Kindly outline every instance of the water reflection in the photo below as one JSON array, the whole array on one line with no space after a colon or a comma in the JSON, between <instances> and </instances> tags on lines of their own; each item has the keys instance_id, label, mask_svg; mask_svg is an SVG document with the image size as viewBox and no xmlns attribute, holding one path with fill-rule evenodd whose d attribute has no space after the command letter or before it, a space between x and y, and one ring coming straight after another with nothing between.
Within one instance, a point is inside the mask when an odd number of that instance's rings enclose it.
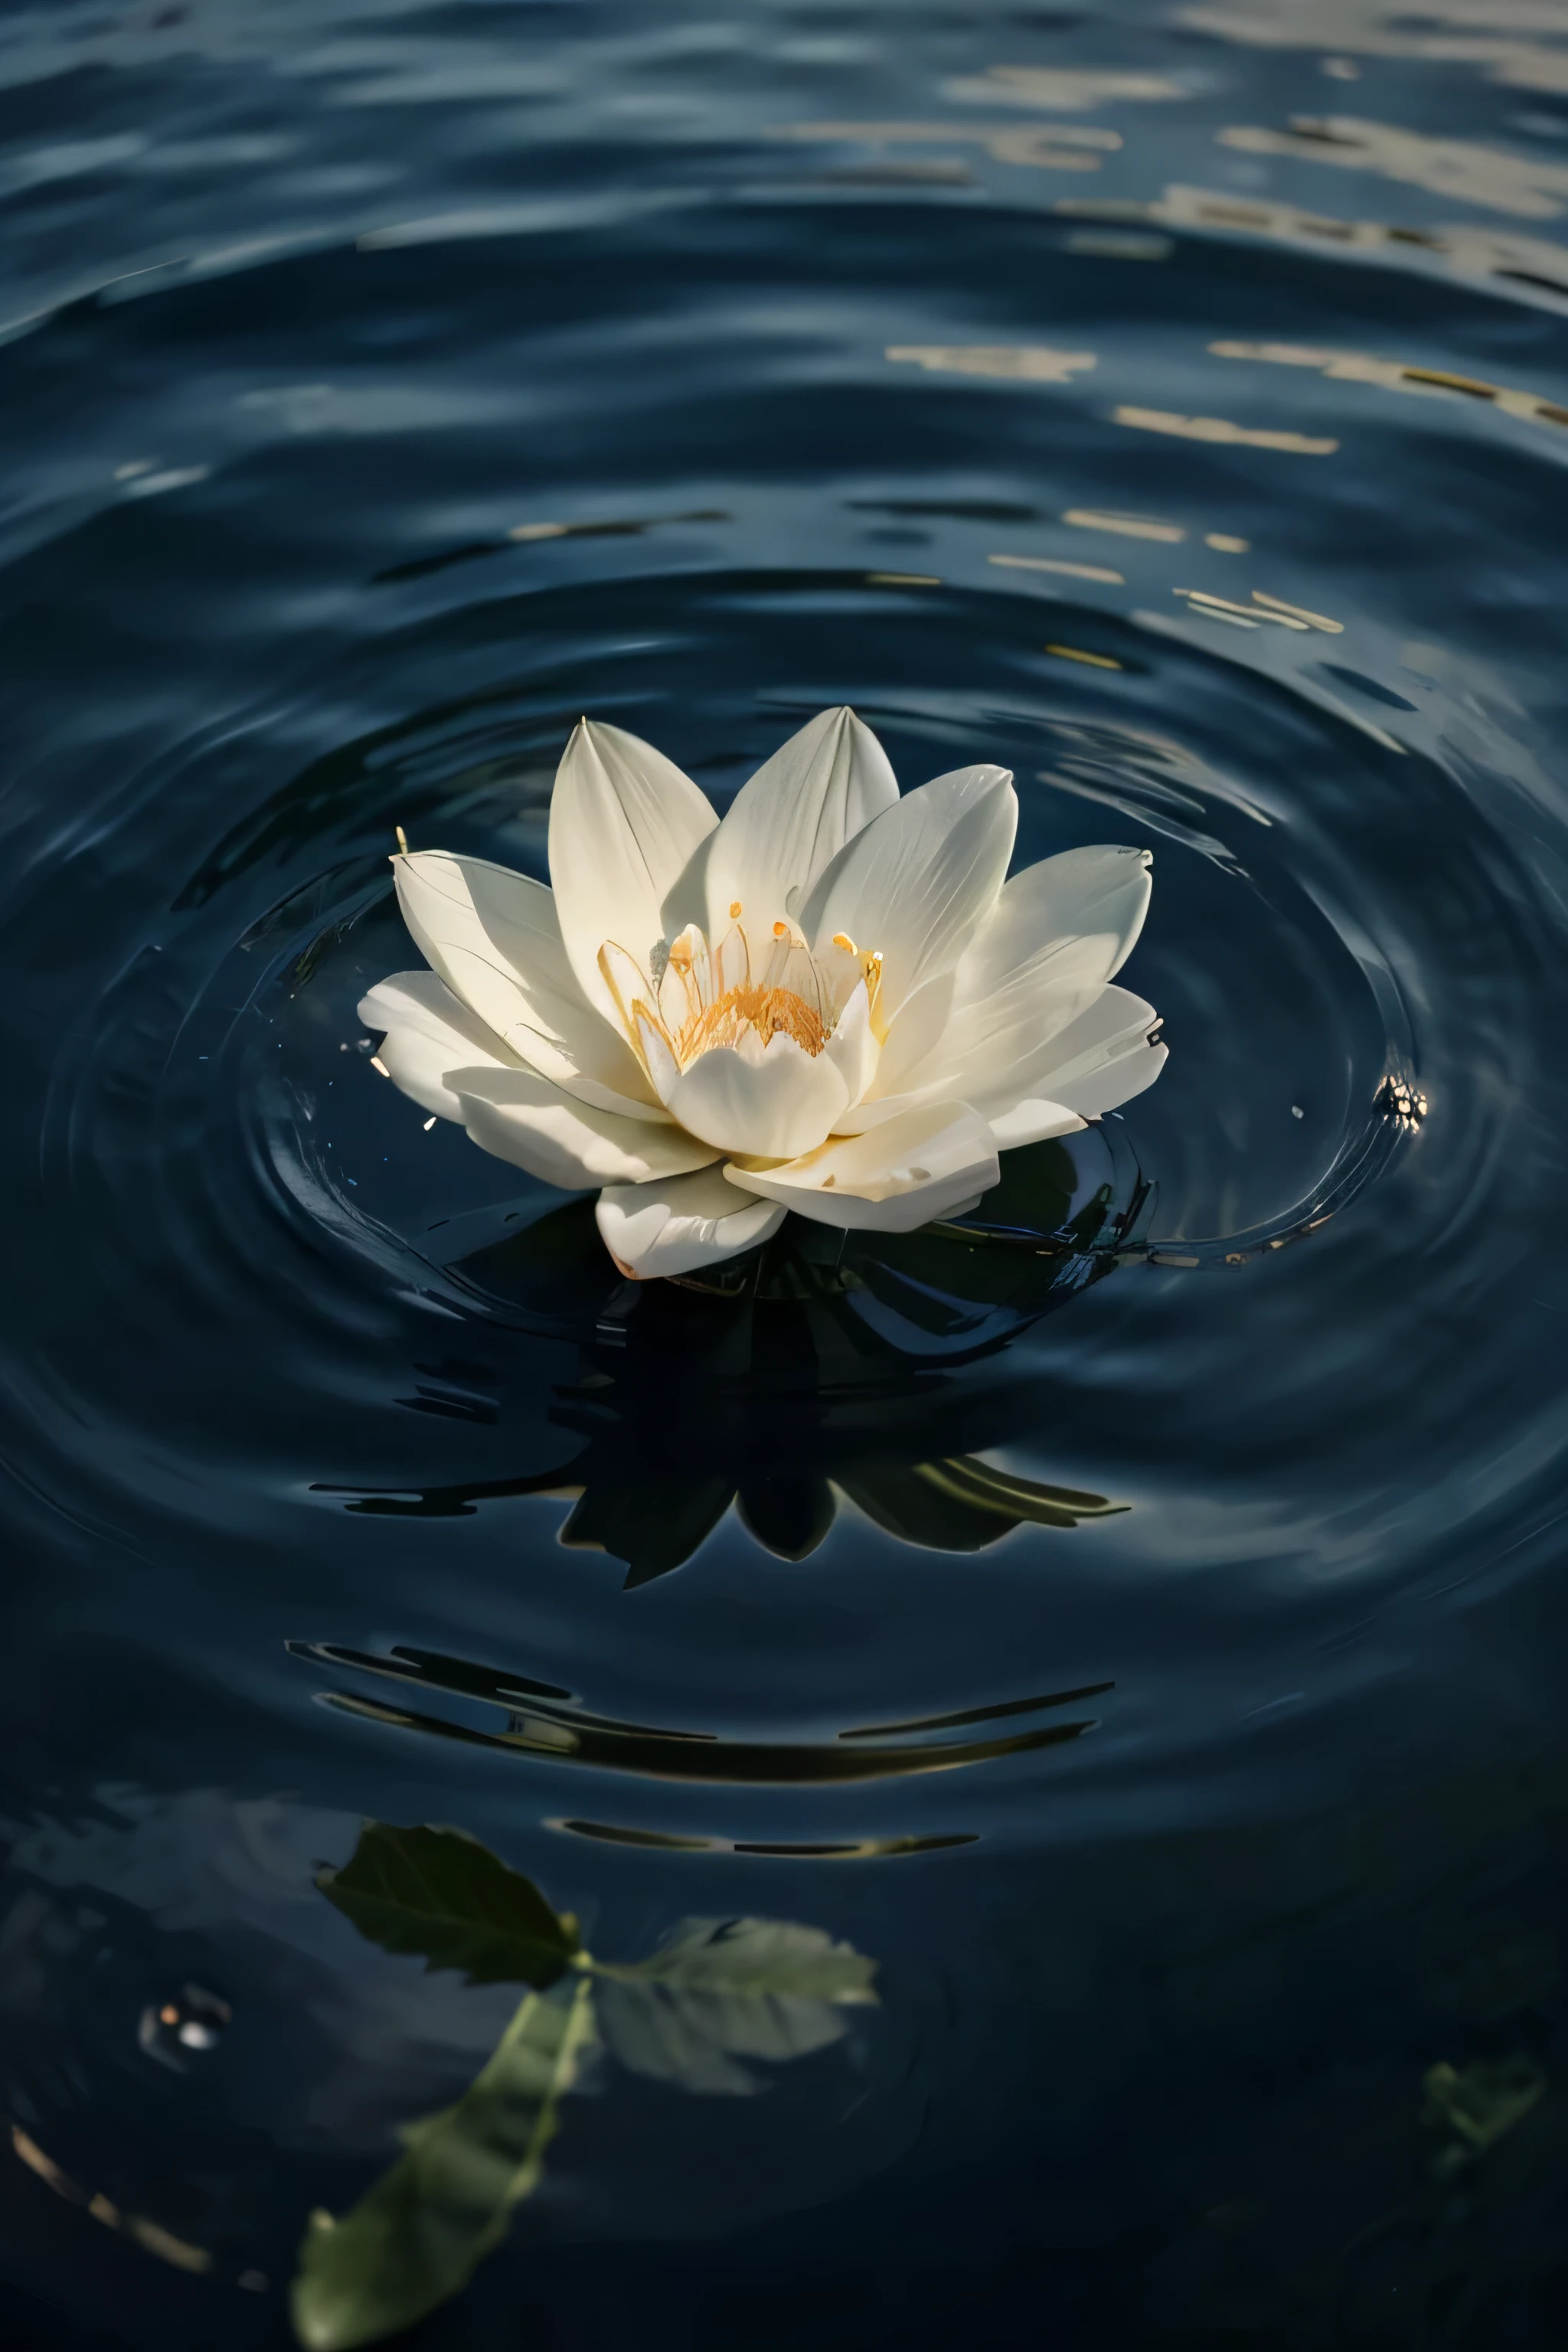
<instances>
[{"instance_id":1,"label":"water reflection","mask_svg":"<svg viewBox=\"0 0 1568 2352\"><path fill-rule=\"evenodd\" d=\"M184 2240L142 2214L126 2210L101 2191L86 2189L68 2173L17 2124L11 2127L11 2148L21 2162L67 2203L83 2208L92 2219L109 2229L122 2233L141 2248L177 2270L194 2275L204 2275L213 2267L213 2258L208 2250Z\"/></svg>"},{"instance_id":2,"label":"water reflection","mask_svg":"<svg viewBox=\"0 0 1568 2352\"><path fill-rule=\"evenodd\" d=\"M1047 170L1089 172L1100 170L1102 154L1121 149L1122 136L1111 130L1078 126L1053 126L1048 130L997 130L994 125L972 126L956 121L914 122L893 121L808 122L774 127L769 136L798 143L883 146L897 144L957 143L981 146L994 161ZM891 166L896 173L952 173L952 165Z\"/></svg>"},{"instance_id":3,"label":"water reflection","mask_svg":"<svg viewBox=\"0 0 1568 2352\"><path fill-rule=\"evenodd\" d=\"M792 1219L773 1241L703 1276L641 1285L619 1279L599 1245L590 1201L574 1201L447 1265L449 1279L489 1304L577 1337L577 1372L554 1389L548 1419L579 1442L549 1466L518 1475L353 1491L346 1507L362 1516L436 1519L469 1516L479 1507L527 1496L572 1503L558 1540L625 1561L632 1589L682 1567L731 1510L768 1554L798 1562L819 1548L846 1501L900 1541L960 1554L985 1549L1022 1524L1068 1528L1118 1507L1100 1496L1016 1476L975 1459L974 1424L933 1377L984 1356L1142 1251L1155 1194L1112 1133L1092 1140L1095 1183L1057 1142L1010 1154L1003 1180L968 1216L903 1235L848 1234ZM425 1410L470 1416L475 1406L440 1388L424 1397Z\"/></svg>"},{"instance_id":4,"label":"water reflection","mask_svg":"<svg viewBox=\"0 0 1568 2352\"><path fill-rule=\"evenodd\" d=\"M1180 81L1155 72L1077 68L1001 65L990 67L983 75L950 80L944 87L944 95L958 103L994 103L1049 110L1083 111L1110 101L1142 103L1182 100L1189 95Z\"/></svg>"},{"instance_id":5,"label":"water reflection","mask_svg":"<svg viewBox=\"0 0 1568 2352\"><path fill-rule=\"evenodd\" d=\"M1054 209L1061 215L1119 223L1134 221L1228 236L1255 236L1299 250L1357 255L1404 269L1424 268L1463 280L1498 280L1514 299L1568 297L1568 247L1545 239L1502 233L1468 222L1427 227L1327 215L1296 205L1180 183L1170 184L1154 201L1058 198Z\"/></svg>"},{"instance_id":6,"label":"water reflection","mask_svg":"<svg viewBox=\"0 0 1568 2352\"><path fill-rule=\"evenodd\" d=\"M1509 88L1568 93L1568 53L1521 37L1564 30L1561 9L1542 0L1426 0L1417 13L1388 0L1316 0L1310 14L1212 5L1203 1L1179 8L1176 21L1193 30L1248 47L1343 51L1351 56L1325 59L1325 72L1339 68L1334 79L1355 78L1354 55L1484 67L1487 79Z\"/></svg>"},{"instance_id":7,"label":"water reflection","mask_svg":"<svg viewBox=\"0 0 1568 2352\"><path fill-rule=\"evenodd\" d=\"M188 2071L188 2053L207 2053L216 2049L232 2020L232 2007L221 1997L198 1985L186 1984L179 1996L144 2006L136 2035L141 2052L177 2073Z\"/></svg>"},{"instance_id":8,"label":"water reflection","mask_svg":"<svg viewBox=\"0 0 1568 2352\"><path fill-rule=\"evenodd\" d=\"M1257 126L1229 126L1218 132L1220 144L1247 153L1285 156L1335 167L1370 171L1386 179L1524 218L1556 218L1568 203L1568 166L1466 141L1434 138L1402 126L1350 117L1293 118L1288 132Z\"/></svg>"},{"instance_id":9,"label":"water reflection","mask_svg":"<svg viewBox=\"0 0 1568 2352\"><path fill-rule=\"evenodd\" d=\"M1458 398L1492 404L1508 415L1560 427L1568 425L1568 409L1538 394L1452 372L1376 358L1372 354L1285 342L1254 342L1223 338L1208 344L1210 354L1225 359L1313 370L1330 380L1356 383L1426 398Z\"/></svg>"},{"instance_id":10,"label":"water reflection","mask_svg":"<svg viewBox=\"0 0 1568 2352\"><path fill-rule=\"evenodd\" d=\"M384 1656L329 1643L292 1642L290 1653L308 1663L405 1685L457 1706L446 1714L387 1702L339 1687L322 1695L331 1710L364 1722L501 1754L632 1774L647 1779L714 1785L825 1786L891 1780L994 1761L1074 1741L1096 1727L1098 1717L1056 1713L1100 1697L1114 1686L1109 1682L1016 1698L899 1725L848 1728L821 1742L745 1741L687 1728L661 1728L617 1721L591 1713L565 1691L552 1698L525 1673L398 1645ZM932 1735L1033 1716L1047 1719L980 1738L940 1738ZM472 1722L475 1699L495 1711L484 1724Z\"/></svg>"}]
</instances>

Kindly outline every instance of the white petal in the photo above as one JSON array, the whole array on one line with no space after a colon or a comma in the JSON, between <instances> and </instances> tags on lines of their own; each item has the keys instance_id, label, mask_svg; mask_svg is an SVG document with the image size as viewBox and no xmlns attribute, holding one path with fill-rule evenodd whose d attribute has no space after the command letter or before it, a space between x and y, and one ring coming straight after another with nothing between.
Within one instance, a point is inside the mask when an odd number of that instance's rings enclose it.
<instances>
[{"instance_id":1,"label":"white petal","mask_svg":"<svg viewBox=\"0 0 1568 2352\"><path fill-rule=\"evenodd\" d=\"M889 1026L876 1079L870 1091L875 1098L904 1092L922 1079L925 1074L921 1066L938 1045L951 1019L956 971L951 971L926 982L905 1001Z\"/></svg>"},{"instance_id":2,"label":"white petal","mask_svg":"<svg viewBox=\"0 0 1568 2352\"><path fill-rule=\"evenodd\" d=\"M1114 985L1104 990L1092 1006L1056 1036L1040 1059L1043 1065L1029 1088L1088 1117L1114 1107L1154 1082L1166 1057L1166 1048L1148 1042L1158 1023L1153 1008L1131 992Z\"/></svg>"},{"instance_id":3,"label":"white petal","mask_svg":"<svg viewBox=\"0 0 1568 2352\"><path fill-rule=\"evenodd\" d=\"M865 1135L831 1139L819 1149L785 1165L764 1170L725 1168L726 1180L777 1201L816 1221L847 1228L907 1232L946 1213L997 1182L1000 1170L990 1129L966 1104L950 1103L918 1108Z\"/></svg>"},{"instance_id":4,"label":"white petal","mask_svg":"<svg viewBox=\"0 0 1568 2352\"><path fill-rule=\"evenodd\" d=\"M374 985L358 1005L358 1016L367 1028L385 1031L377 1056L397 1087L428 1112L457 1121L464 1117L458 1097L446 1083L447 1072L473 1064L513 1067L517 1060L480 1019L463 1003L435 971L421 970L391 976Z\"/></svg>"},{"instance_id":5,"label":"white petal","mask_svg":"<svg viewBox=\"0 0 1568 2352\"><path fill-rule=\"evenodd\" d=\"M742 788L719 826L707 866L708 930L712 939L723 936L736 905L753 940L769 932L774 920L797 912L818 877L848 840L899 798L894 773L876 736L845 707L822 711L771 756Z\"/></svg>"},{"instance_id":6,"label":"white petal","mask_svg":"<svg viewBox=\"0 0 1568 2352\"><path fill-rule=\"evenodd\" d=\"M588 1003L613 1023L616 1007L597 962L605 940L614 939L645 969L666 932L662 904L718 820L704 795L680 771L650 746L613 726L584 719L574 731L557 773L550 813L549 859L564 949Z\"/></svg>"},{"instance_id":7,"label":"white petal","mask_svg":"<svg viewBox=\"0 0 1568 2352\"><path fill-rule=\"evenodd\" d=\"M1017 1101L1007 1112L989 1118L987 1122L999 1150L1006 1150L1081 1130L1085 1119L1058 1102L1033 1097Z\"/></svg>"},{"instance_id":8,"label":"white petal","mask_svg":"<svg viewBox=\"0 0 1568 2352\"><path fill-rule=\"evenodd\" d=\"M484 1149L547 1182L573 1191L607 1183L638 1183L707 1165L717 1156L712 1150L675 1127L624 1118L586 1105L534 1072L471 1066L449 1071L447 1079L470 1137Z\"/></svg>"},{"instance_id":9,"label":"white petal","mask_svg":"<svg viewBox=\"0 0 1568 2352\"><path fill-rule=\"evenodd\" d=\"M1102 1064L1095 1073L1063 1083L1061 1092L1070 1097L1071 1107L1086 1118L1096 1117L1130 1100L1153 1084L1159 1076L1168 1058L1169 1049L1163 1044L1140 1041Z\"/></svg>"},{"instance_id":10,"label":"white petal","mask_svg":"<svg viewBox=\"0 0 1568 2352\"><path fill-rule=\"evenodd\" d=\"M665 1098L673 1118L692 1135L701 1136L725 1152L790 1159L826 1138L848 1098L844 1079L825 1053L813 1058L784 1033L775 1033L762 1048L752 1030L739 1047L719 1047L701 1054L668 1088Z\"/></svg>"},{"instance_id":11,"label":"white petal","mask_svg":"<svg viewBox=\"0 0 1568 2352\"><path fill-rule=\"evenodd\" d=\"M674 1087L678 1085L680 1074L679 1066L664 1032L640 1004L633 1015L637 1040L651 1081L662 1102L667 1104Z\"/></svg>"},{"instance_id":12,"label":"white petal","mask_svg":"<svg viewBox=\"0 0 1568 2352\"><path fill-rule=\"evenodd\" d=\"M637 1117L636 1104L653 1105L653 1094L625 1040L584 999L563 948L553 894L530 877L488 861L437 851L398 856L392 860L403 919L432 966L472 1011L518 1054L570 1088L580 1074L587 1097Z\"/></svg>"},{"instance_id":13,"label":"white petal","mask_svg":"<svg viewBox=\"0 0 1568 2352\"><path fill-rule=\"evenodd\" d=\"M753 983L749 944L745 933L738 923L731 922L723 932L716 935L717 943L711 957L711 983L715 995Z\"/></svg>"},{"instance_id":14,"label":"white petal","mask_svg":"<svg viewBox=\"0 0 1568 2352\"><path fill-rule=\"evenodd\" d=\"M921 983L954 967L1001 887L1016 834L1017 805L1007 771L982 764L939 778L905 796L857 835L821 877L800 919L815 946L824 947L841 932L860 950L879 950L883 958L879 1018L884 1028Z\"/></svg>"},{"instance_id":15,"label":"white petal","mask_svg":"<svg viewBox=\"0 0 1568 2352\"><path fill-rule=\"evenodd\" d=\"M715 1166L686 1175L640 1184L609 1186L601 1192L595 1213L601 1237L622 1271L639 1280L675 1276L718 1264L769 1238L787 1213L782 1205L754 1198L743 1202Z\"/></svg>"},{"instance_id":16,"label":"white petal","mask_svg":"<svg viewBox=\"0 0 1568 2352\"><path fill-rule=\"evenodd\" d=\"M1051 961L1059 958L1075 963L1074 948L1092 940L1100 959L1100 985L1107 984L1125 961L1142 929L1152 893L1151 853L1136 847L1095 845L1061 853L1026 868L1005 885L991 916L976 933L959 970L959 1001L979 1001L1031 966L1048 979Z\"/></svg>"},{"instance_id":17,"label":"white petal","mask_svg":"<svg viewBox=\"0 0 1568 2352\"><path fill-rule=\"evenodd\" d=\"M876 1077L880 1052L870 1021L868 992L863 980L847 1003L822 1055L837 1069L846 1087L847 1103L853 1105L865 1095Z\"/></svg>"},{"instance_id":18,"label":"white petal","mask_svg":"<svg viewBox=\"0 0 1568 2352\"><path fill-rule=\"evenodd\" d=\"M929 1098L958 1093L987 1112L1006 1094L1015 1099L1036 1085L1048 1044L1096 1002L1138 936L1150 898L1149 853L1136 849L1089 848L1045 860L1006 883L956 969L947 1021L921 1060L902 1046L902 1030L931 993L929 985L893 1025L875 1094L908 1093Z\"/></svg>"}]
</instances>

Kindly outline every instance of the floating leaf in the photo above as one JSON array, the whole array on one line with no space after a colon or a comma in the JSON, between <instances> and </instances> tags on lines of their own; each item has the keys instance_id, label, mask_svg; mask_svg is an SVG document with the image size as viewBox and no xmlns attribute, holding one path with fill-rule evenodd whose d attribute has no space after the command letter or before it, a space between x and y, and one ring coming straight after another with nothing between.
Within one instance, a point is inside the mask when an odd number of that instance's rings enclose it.
<instances>
[{"instance_id":1,"label":"floating leaf","mask_svg":"<svg viewBox=\"0 0 1568 2352\"><path fill-rule=\"evenodd\" d=\"M341 2221L321 2211L311 2217L291 2294L295 2334L310 2352L345 2352L405 2330L464 2286L479 2261L502 2239L513 2207L535 2189L558 2121L558 2106L594 2034L593 1984L584 1976L571 1993L528 1994L491 2059L457 2105L405 2128L406 2153Z\"/></svg>"},{"instance_id":2,"label":"floating leaf","mask_svg":"<svg viewBox=\"0 0 1568 2352\"><path fill-rule=\"evenodd\" d=\"M458 1830L366 1822L349 1864L319 1873L316 1885L367 1939L394 1953L423 1955L429 1969L462 1969L470 1983L519 1982L544 1990L561 1975L579 1948L574 1929L557 1916L530 1880L509 1867L478 1841Z\"/></svg>"},{"instance_id":3,"label":"floating leaf","mask_svg":"<svg viewBox=\"0 0 1568 2352\"><path fill-rule=\"evenodd\" d=\"M688 1920L647 1962L603 1969L598 2014L604 2039L622 2064L636 2073L706 2094L747 2095L766 2085L738 2059L783 2061L806 2054L842 2037L848 2028L846 2007L875 2003L873 1962L817 1929L786 1922Z\"/></svg>"}]
</instances>

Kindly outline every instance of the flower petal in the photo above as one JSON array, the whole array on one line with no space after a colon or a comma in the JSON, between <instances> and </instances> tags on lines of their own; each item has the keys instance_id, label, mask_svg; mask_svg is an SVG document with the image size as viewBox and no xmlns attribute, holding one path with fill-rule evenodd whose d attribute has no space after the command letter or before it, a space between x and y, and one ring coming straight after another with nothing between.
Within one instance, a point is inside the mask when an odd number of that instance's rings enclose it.
<instances>
[{"instance_id":1,"label":"flower petal","mask_svg":"<svg viewBox=\"0 0 1568 2352\"><path fill-rule=\"evenodd\" d=\"M662 905L718 818L697 786L654 748L616 727L584 719L574 730L557 772L550 813L549 862L565 951L587 1002L617 1027L616 1007L598 964L599 949L613 938L646 970L665 933Z\"/></svg>"},{"instance_id":2,"label":"flower petal","mask_svg":"<svg viewBox=\"0 0 1568 2352\"><path fill-rule=\"evenodd\" d=\"M783 1205L755 1198L742 1201L715 1166L689 1174L635 1185L614 1185L602 1190L595 1212L599 1233L621 1271L638 1280L670 1276L717 1265L768 1238L781 1224L786 1213Z\"/></svg>"},{"instance_id":3,"label":"flower petal","mask_svg":"<svg viewBox=\"0 0 1568 2352\"><path fill-rule=\"evenodd\" d=\"M853 838L820 877L801 917L803 929L819 950L842 932L861 950L879 950L883 960L879 1016L884 1028L921 983L954 967L1001 887L1016 834L1017 805L1007 770L981 764L941 777L906 795Z\"/></svg>"},{"instance_id":4,"label":"flower petal","mask_svg":"<svg viewBox=\"0 0 1568 2352\"><path fill-rule=\"evenodd\" d=\"M1006 1150L1081 1130L1086 1122L1078 1113L1058 1103L1037 1097L1031 1097L1020 1100L1005 1112L989 1117L987 1121L998 1150Z\"/></svg>"},{"instance_id":5,"label":"flower petal","mask_svg":"<svg viewBox=\"0 0 1568 2352\"><path fill-rule=\"evenodd\" d=\"M392 860L403 917L417 946L448 985L516 1053L574 1091L580 1076L587 1098L638 1117L638 1103L654 1109L654 1096L625 1039L584 999L564 950L552 892L529 877L485 860L437 851L396 856Z\"/></svg>"},{"instance_id":6,"label":"flower petal","mask_svg":"<svg viewBox=\"0 0 1568 2352\"><path fill-rule=\"evenodd\" d=\"M1049 1066L1031 1090L1045 1095L1086 1117L1094 1117L1134 1097L1154 1082L1168 1058L1168 1049L1152 1034L1159 1024L1153 1008L1131 992L1114 985L1054 1040L1047 1055Z\"/></svg>"},{"instance_id":7,"label":"flower petal","mask_svg":"<svg viewBox=\"0 0 1568 2352\"><path fill-rule=\"evenodd\" d=\"M472 1064L512 1067L517 1060L489 1028L458 998L436 971L422 970L389 976L373 987L356 1008L365 1027L384 1032L377 1057L397 1087L428 1112L456 1121L464 1118L460 1103L446 1081L447 1072Z\"/></svg>"},{"instance_id":8,"label":"flower petal","mask_svg":"<svg viewBox=\"0 0 1568 2352\"><path fill-rule=\"evenodd\" d=\"M470 1137L484 1149L550 1183L573 1191L607 1183L638 1183L708 1165L718 1154L676 1127L625 1118L584 1103L533 1071L476 1066L450 1070L447 1078Z\"/></svg>"},{"instance_id":9,"label":"flower petal","mask_svg":"<svg viewBox=\"0 0 1568 2352\"><path fill-rule=\"evenodd\" d=\"M1106 1061L1095 1074L1063 1083L1060 1091L1071 1097L1071 1107L1088 1119L1119 1108L1155 1083L1170 1055L1168 1046L1157 1041L1141 1041L1112 1059Z\"/></svg>"},{"instance_id":10,"label":"flower petal","mask_svg":"<svg viewBox=\"0 0 1568 2352\"><path fill-rule=\"evenodd\" d=\"M703 1137L722 1151L788 1160L822 1141L848 1101L845 1081L826 1053L812 1057L785 1033L777 1032L762 1047L753 1030L740 1047L717 1047L702 1054L664 1090L670 1115L692 1135Z\"/></svg>"},{"instance_id":11,"label":"flower petal","mask_svg":"<svg viewBox=\"0 0 1568 2352\"><path fill-rule=\"evenodd\" d=\"M1005 884L993 912L975 935L959 970L957 1002L981 1002L996 989L1013 986L1017 975L1028 970L1042 981L1054 982L1052 965L1058 961L1078 970L1078 950L1093 942L1099 961L1100 986L1108 983L1127 959L1142 929L1152 893L1151 852L1132 846L1093 845L1060 853L1026 868Z\"/></svg>"},{"instance_id":12,"label":"flower petal","mask_svg":"<svg viewBox=\"0 0 1568 2352\"><path fill-rule=\"evenodd\" d=\"M924 1079L923 1064L939 1045L952 1015L956 972L952 970L927 981L906 1000L889 1025L876 1077L868 1092L875 1098L906 1092Z\"/></svg>"},{"instance_id":13,"label":"flower petal","mask_svg":"<svg viewBox=\"0 0 1568 2352\"><path fill-rule=\"evenodd\" d=\"M796 913L821 873L849 839L899 798L890 763L874 734L846 707L820 712L771 756L742 789L719 825L707 865L708 933L714 940L723 937L736 905L753 938L766 935L775 919Z\"/></svg>"},{"instance_id":14,"label":"flower petal","mask_svg":"<svg viewBox=\"0 0 1568 2352\"><path fill-rule=\"evenodd\" d=\"M870 1020L868 992L863 980L849 998L823 1051L823 1057L837 1069L846 1087L848 1105L857 1103L867 1092L876 1077L880 1051Z\"/></svg>"},{"instance_id":15,"label":"flower petal","mask_svg":"<svg viewBox=\"0 0 1568 2352\"><path fill-rule=\"evenodd\" d=\"M1037 1139L1048 1130L1033 1126L1030 1104L1069 1112L1078 1122L1120 1105L1155 1081L1167 1057L1166 1048L1151 1038L1159 1023L1153 1008L1129 992L1114 986L1100 990L1090 1005L1063 1028L1014 1058L989 1059L978 1048L963 1087L964 1098L991 1124L1004 1148ZM842 1131L868 1132L921 1105L951 1099L961 1079L947 1074L932 1084L849 1108L837 1123ZM1027 1133L1015 1131L1010 1115L1018 1110Z\"/></svg>"},{"instance_id":16,"label":"flower petal","mask_svg":"<svg viewBox=\"0 0 1568 2352\"><path fill-rule=\"evenodd\" d=\"M1047 1065L1042 1057L1051 1040L1094 1003L1138 937L1150 898L1149 855L1141 849L1096 848L1070 851L1034 866L1006 883L957 967L946 1022L921 1057L920 1018L934 990L930 982L892 1024L874 1096L963 1097L986 1111L1001 1093L1021 1094Z\"/></svg>"},{"instance_id":17,"label":"flower petal","mask_svg":"<svg viewBox=\"0 0 1568 2352\"><path fill-rule=\"evenodd\" d=\"M774 1200L816 1221L846 1228L906 1232L942 1215L997 1182L1000 1171L990 1129L967 1104L952 1102L917 1108L864 1135L831 1139L817 1150L784 1165L764 1170L724 1168L727 1181Z\"/></svg>"}]
</instances>

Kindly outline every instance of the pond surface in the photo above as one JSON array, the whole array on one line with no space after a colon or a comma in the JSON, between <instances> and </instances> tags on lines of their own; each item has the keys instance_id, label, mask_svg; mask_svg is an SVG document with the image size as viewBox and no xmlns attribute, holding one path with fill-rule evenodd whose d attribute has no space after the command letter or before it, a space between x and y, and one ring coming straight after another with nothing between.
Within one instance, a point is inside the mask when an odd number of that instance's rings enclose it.
<instances>
[{"instance_id":1,"label":"pond surface","mask_svg":"<svg viewBox=\"0 0 1568 2352\"><path fill-rule=\"evenodd\" d=\"M0 805L5 825L4 1709L0 1709L0 2270L18 2345L251 2349L290 2343L288 2284L311 2210L345 2210L396 2157L396 2126L460 2097L519 1998L369 1941L317 1885L371 1822L460 1827L626 1960L694 1916L803 1922L876 1961L878 2002L789 2062L642 2064L609 2032L507 2238L417 2340L445 2348L945 2345L1555 2347L1568 2324L1564 1664L1568 805L1563 623L1568 410L1568 8L1552 0L1099 6L405 5L405 0L14 1L0 16ZM811 711L847 701L879 730L905 787L975 759L1016 771L1022 862L1100 840L1153 849L1153 909L1126 976L1164 1015L1169 1069L1121 1118L1033 1153L963 1232L777 1255L734 1297L617 1283L589 1216L423 1116L373 1071L358 998L409 958L385 864L395 834L543 873L551 778L581 710L653 740L721 803Z\"/></svg>"}]
</instances>

